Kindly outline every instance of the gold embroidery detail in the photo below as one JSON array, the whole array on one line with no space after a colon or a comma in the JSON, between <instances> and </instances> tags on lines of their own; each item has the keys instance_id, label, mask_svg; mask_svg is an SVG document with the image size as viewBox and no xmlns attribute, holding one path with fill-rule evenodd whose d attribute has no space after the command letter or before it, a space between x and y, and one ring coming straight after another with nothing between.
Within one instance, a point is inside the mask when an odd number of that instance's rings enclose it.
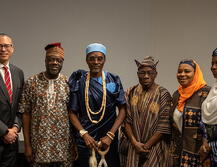
<instances>
[{"instance_id":1,"label":"gold embroidery detail","mask_svg":"<svg viewBox=\"0 0 217 167\"><path fill-rule=\"evenodd\" d=\"M198 96L202 96L202 92L200 92L199 91Z\"/></svg>"},{"instance_id":2,"label":"gold embroidery detail","mask_svg":"<svg viewBox=\"0 0 217 167\"><path fill-rule=\"evenodd\" d=\"M133 96L131 99L131 104L132 106L136 106L138 102L138 96Z\"/></svg>"},{"instance_id":3,"label":"gold embroidery detail","mask_svg":"<svg viewBox=\"0 0 217 167\"><path fill-rule=\"evenodd\" d=\"M208 92L203 91L202 93L202 97L207 97L208 93Z\"/></svg>"},{"instance_id":4,"label":"gold embroidery detail","mask_svg":"<svg viewBox=\"0 0 217 167\"><path fill-rule=\"evenodd\" d=\"M202 91L198 93L198 96L207 97L208 93L209 92L204 91Z\"/></svg>"},{"instance_id":5,"label":"gold embroidery detail","mask_svg":"<svg viewBox=\"0 0 217 167\"><path fill-rule=\"evenodd\" d=\"M191 109L188 113L189 116L192 116L193 114L192 110Z\"/></svg>"},{"instance_id":6,"label":"gold embroidery detail","mask_svg":"<svg viewBox=\"0 0 217 167\"><path fill-rule=\"evenodd\" d=\"M154 102L150 105L150 109L152 113L158 113L159 109L159 104L155 102Z\"/></svg>"}]
</instances>

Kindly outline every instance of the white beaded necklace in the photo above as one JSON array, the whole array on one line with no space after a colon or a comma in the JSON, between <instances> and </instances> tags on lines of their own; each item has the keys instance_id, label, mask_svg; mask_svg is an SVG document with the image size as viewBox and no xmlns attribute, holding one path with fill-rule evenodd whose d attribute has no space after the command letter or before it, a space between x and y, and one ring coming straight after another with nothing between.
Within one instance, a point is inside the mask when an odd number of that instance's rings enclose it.
<instances>
[{"instance_id":1,"label":"white beaded necklace","mask_svg":"<svg viewBox=\"0 0 217 167\"><path fill-rule=\"evenodd\" d=\"M96 124L100 122L103 118L105 113L106 105L106 85L105 74L103 70L102 73L102 80L103 94L102 103L100 108L98 112L93 112L90 107L89 104L89 95L88 97L89 88L90 76L90 72L87 73L87 76L85 84L85 101L86 111L89 118L92 123ZM101 112L101 118L100 116L99 120L94 120L91 118L91 114L95 115L100 114Z\"/></svg>"}]
</instances>

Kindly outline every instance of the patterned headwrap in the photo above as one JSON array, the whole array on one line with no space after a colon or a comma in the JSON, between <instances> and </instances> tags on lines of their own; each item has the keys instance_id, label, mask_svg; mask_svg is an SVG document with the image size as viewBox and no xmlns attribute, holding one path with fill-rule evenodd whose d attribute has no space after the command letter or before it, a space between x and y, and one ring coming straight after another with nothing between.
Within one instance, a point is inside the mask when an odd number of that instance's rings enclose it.
<instances>
[{"instance_id":1,"label":"patterned headwrap","mask_svg":"<svg viewBox=\"0 0 217 167\"><path fill-rule=\"evenodd\" d=\"M217 56L217 47L213 52L212 57Z\"/></svg>"},{"instance_id":2,"label":"patterned headwrap","mask_svg":"<svg viewBox=\"0 0 217 167\"><path fill-rule=\"evenodd\" d=\"M191 83L188 87L185 87L185 88L180 85L178 89L178 91L180 95L178 102L178 104L177 109L181 112L183 112L185 103L185 101L189 98L198 90L206 85L206 83L203 77L202 71L201 70L199 66L196 62L192 60L192 62L193 62L195 66L195 70L194 77ZM187 62L185 63L179 63L182 64L189 64L188 61L180 61L183 62Z\"/></svg>"},{"instance_id":3,"label":"patterned headwrap","mask_svg":"<svg viewBox=\"0 0 217 167\"><path fill-rule=\"evenodd\" d=\"M62 58L63 60L64 58L64 50L61 46L61 43L50 43L52 44L48 44L45 48L46 52L46 56L53 56L54 55Z\"/></svg>"},{"instance_id":4,"label":"patterned headwrap","mask_svg":"<svg viewBox=\"0 0 217 167\"><path fill-rule=\"evenodd\" d=\"M136 60L135 61L138 68L138 69L142 67L150 67L156 71L156 67L159 61L159 60L155 62L153 57L149 56L147 58L146 56L142 62L140 62Z\"/></svg>"},{"instance_id":5,"label":"patterned headwrap","mask_svg":"<svg viewBox=\"0 0 217 167\"><path fill-rule=\"evenodd\" d=\"M187 64L191 66L195 69L196 67L196 65L192 59L185 59L181 61L180 61L179 65L183 64Z\"/></svg>"},{"instance_id":6,"label":"patterned headwrap","mask_svg":"<svg viewBox=\"0 0 217 167\"><path fill-rule=\"evenodd\" d=\"M106 57L106 48L103 44L97 43L91 43L93 44L89 44L86 48L86 55L87 55L92 52L100 52L104 54Z\"/></svg>"}]
</instances>

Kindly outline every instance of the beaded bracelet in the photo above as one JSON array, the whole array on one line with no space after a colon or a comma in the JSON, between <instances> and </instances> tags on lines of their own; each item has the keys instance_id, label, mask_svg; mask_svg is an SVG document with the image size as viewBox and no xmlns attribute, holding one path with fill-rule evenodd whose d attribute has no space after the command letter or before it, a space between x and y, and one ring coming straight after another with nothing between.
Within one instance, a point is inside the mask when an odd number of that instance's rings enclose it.
<instances>
[{"instance_id":1,"label":"beaded bracelet","mask_svg":"<svg viewBox=\"0 0 217 167\"><path fill-rule=\"evenodd\" d=\"M109 133L105 134L112 140L114 140L114 139Z\"/></svg>"},{"instance_id":2,"label":"beaded bracelet","mask_svg":"<svg viewBox=\"0 0 217 167\"><path fill-rule=\"evenodd\" d=\"M114 139L115 135L115 134L110 131L108 131L107 134L111 135Z\"/></svg>"}]
</instances>

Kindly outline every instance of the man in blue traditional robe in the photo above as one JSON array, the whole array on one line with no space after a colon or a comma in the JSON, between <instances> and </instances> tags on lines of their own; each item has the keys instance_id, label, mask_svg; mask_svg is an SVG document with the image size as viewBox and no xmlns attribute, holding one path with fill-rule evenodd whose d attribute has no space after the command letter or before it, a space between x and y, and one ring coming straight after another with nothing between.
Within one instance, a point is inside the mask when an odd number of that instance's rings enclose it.
<instances>
[{"instance_id":1,"label":"man in blue traditional robe","mask_svg":"<svg viewBox=\"0 0 217 167\"><path fill-rule=\"evenodd\" d=\"M80 70L73 72L69 80L70 88L70 101L69 105L70 115L71 122L79 133L77 133L78 138L77 142L78 146L78 165L81 167L89 167L89 158L91 154L91 149L97 150L98 149L105 149L110 147L110 151L106 154L105 158L109 167L119 167L118 140L118 129L125 117L125 103L124 92L119 76L113 74L102 70L106 59L106 49L104 45L98 43L94 43L87 46L86 51L86 61L88 65L90 71ZM119 111L117 115L116 111L116 107L118 107ZM98 154L96 156L98 162L100 158Z\"/></svg>"}]
</instances>

